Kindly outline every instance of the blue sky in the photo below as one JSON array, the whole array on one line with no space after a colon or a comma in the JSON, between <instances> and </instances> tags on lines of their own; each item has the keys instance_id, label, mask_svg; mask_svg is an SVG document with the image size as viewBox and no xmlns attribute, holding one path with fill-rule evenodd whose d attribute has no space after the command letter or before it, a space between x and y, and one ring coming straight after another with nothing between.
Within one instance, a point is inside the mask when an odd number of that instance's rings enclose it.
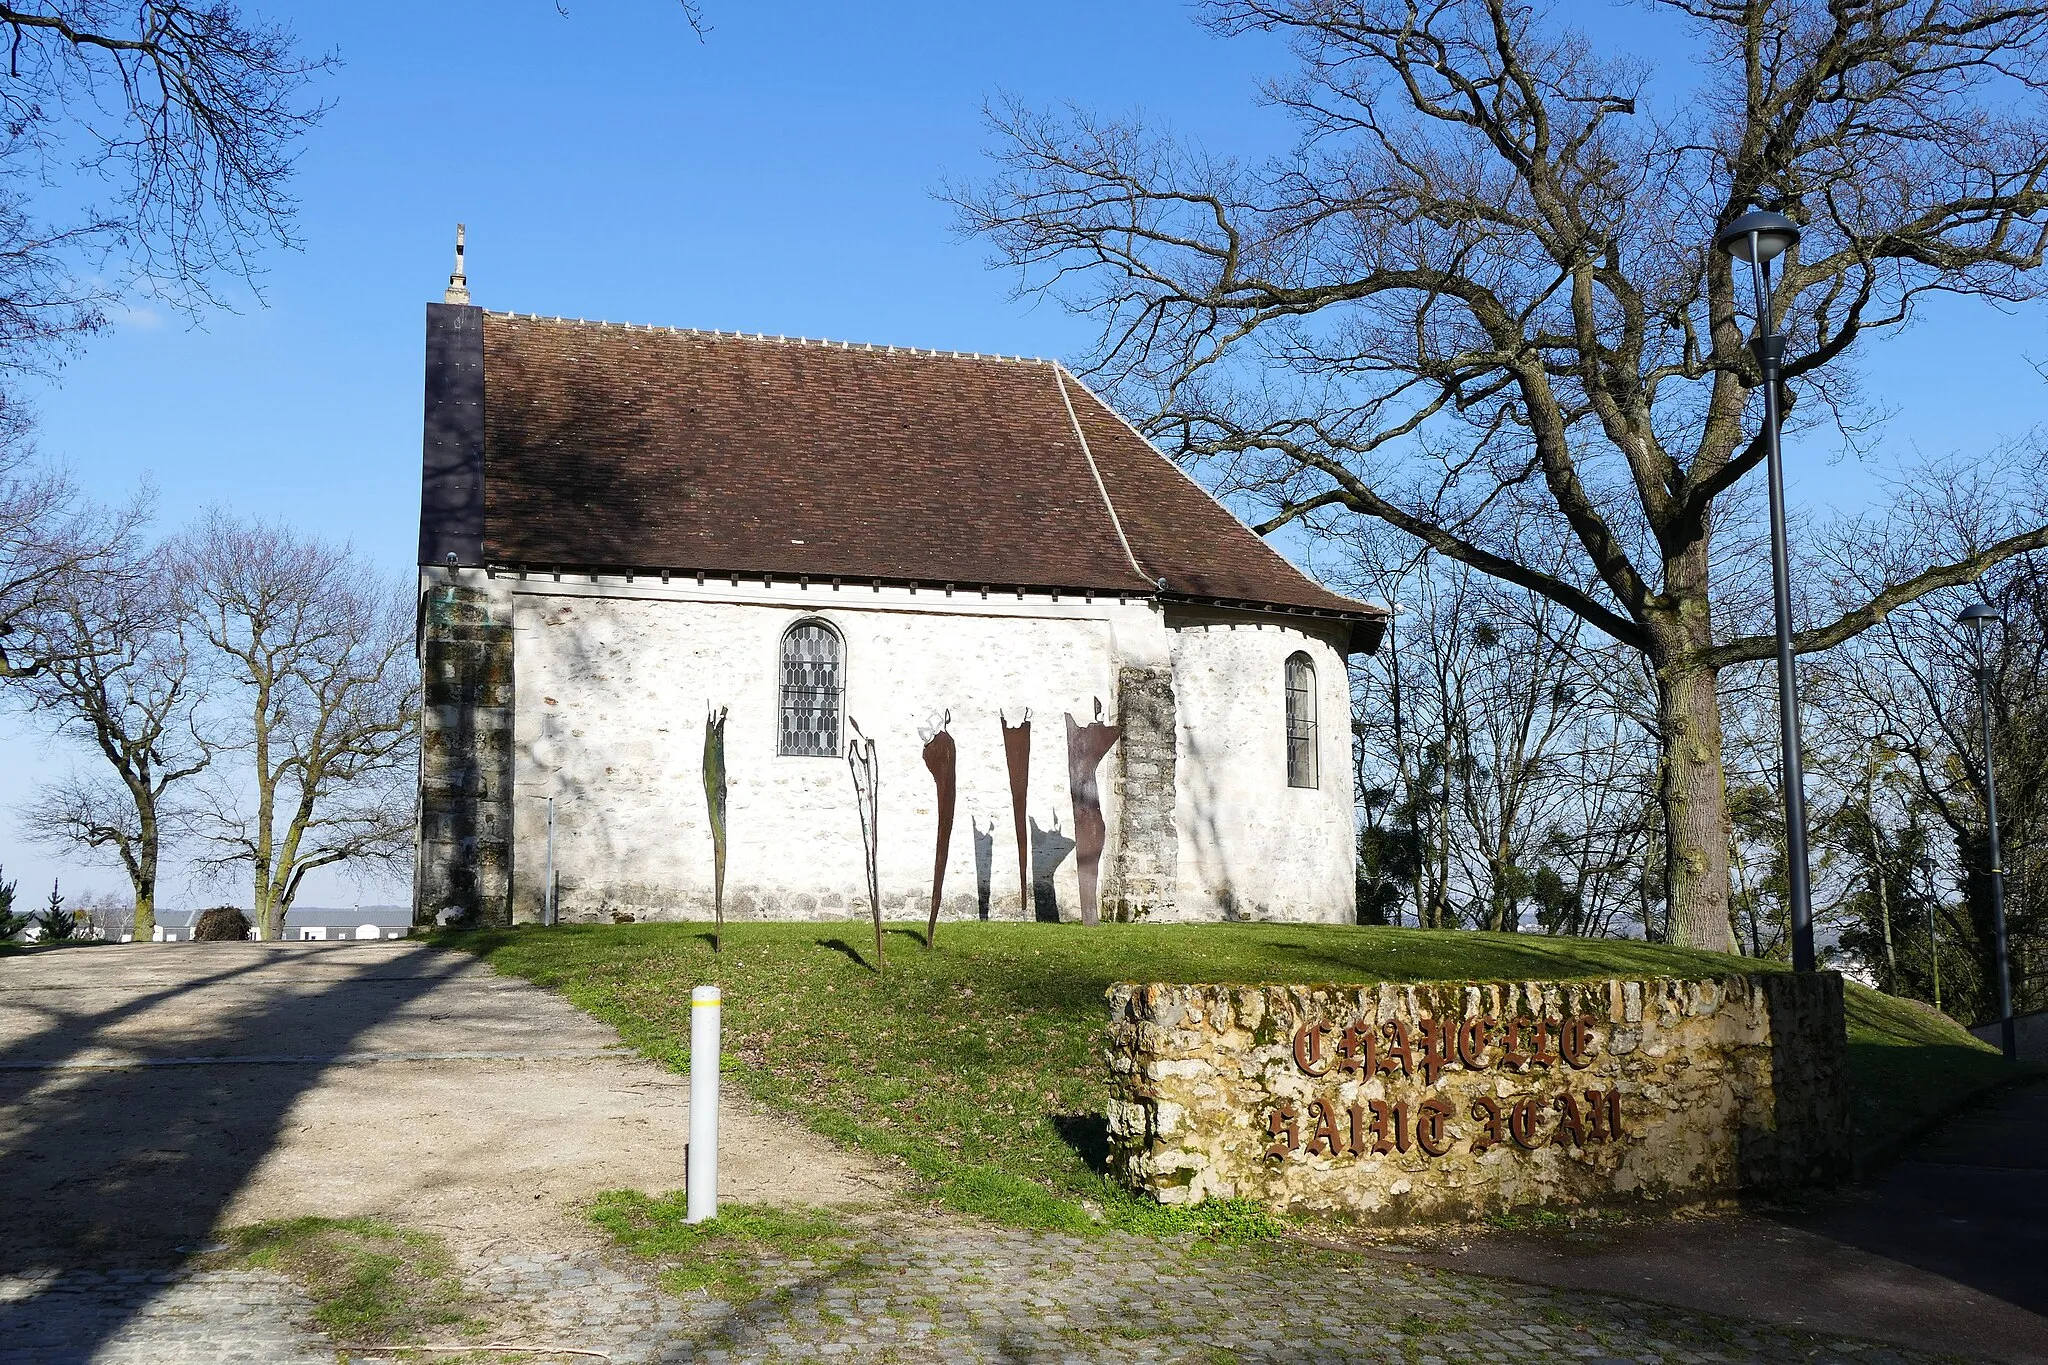
<instances>
[{"instance_id":1,"label":"blue sky","mask_svg":"<svg viewBox=\"0 0 2048 1365\"><path fill-rule=\"evenodd\" d=\"M334 49L343 63L321 86L336 107L306 142L298 180L304 250L266 255L265 299L193 323L137 304L36 394L43 453L68 463L94 492L115 498L151 476L167 528L216 501L353 542L396 574L412 563L416 530L423 307L445 284L456 220L470 225L470 285L477 304L520 311L1026 354L1077 355L1091 337L1086 322L1010 296L1012 277L986 268L984 245L956 239L934 186L983 173L980 104L997 93L1148 113L1220 150L1253 155L1286 143L1286 124L1252 100L1259 77L1285 62L1277 42L1212 39L1172 0L861 5L704 0L712 32L700 43L667 0L570 0L566 19L546 0L422 4L300 0L289 16L309 47ZM1885 439L1935 452L1974 447L2037 422L2043 393L2029 358L2048 359L2041 313L2001 316L1979 305L1950 305L1867 357L1871 389L1900 411ZM1656 60L1668 92L1695 69L1666 48L1671 29L1639 4L1568 6L1602 46ZM117 888L120 875L24 845L0 812L0 861L29 887ZM1810 451L1793 461L1795 501L1818 512L1863 501L1867 473ZM61 763L11 717L0 719L0 806L18 803L37 774ZM358 892L334 881L308 888L308 902L348 903ZM191 899L174 880L166 903Z\"/></svg>"}]
</instances>

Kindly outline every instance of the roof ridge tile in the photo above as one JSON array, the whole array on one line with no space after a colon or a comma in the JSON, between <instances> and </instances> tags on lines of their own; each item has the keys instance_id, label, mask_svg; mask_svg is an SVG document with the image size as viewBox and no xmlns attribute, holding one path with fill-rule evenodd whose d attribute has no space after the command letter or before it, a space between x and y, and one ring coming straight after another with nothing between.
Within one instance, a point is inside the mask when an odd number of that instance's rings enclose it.
<instances>
[{"instance_id":1,"label":"roof ridge tile","mask_svg":"<svg viewBox=\"0 0 2048 1365\"><path fill-rule=\"evenodd\" d=\"M1058 365L1041 356L920 347L842 339L751 333L649 323L545 315L483 309L488 318L634 331L648 331L721 340L732 340L925 357L994 361L1007 364Z\"/></svg>"}]
</instances>

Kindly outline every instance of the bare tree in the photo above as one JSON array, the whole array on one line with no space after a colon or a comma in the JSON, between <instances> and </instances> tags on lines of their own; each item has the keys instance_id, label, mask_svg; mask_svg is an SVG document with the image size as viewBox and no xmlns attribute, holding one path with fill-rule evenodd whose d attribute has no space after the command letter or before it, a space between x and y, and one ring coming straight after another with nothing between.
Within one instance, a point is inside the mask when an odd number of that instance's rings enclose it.
<instances>
[{"instance_id":1,"label":"bare tree","mask_svg":"<svg viewBox=\"0 0 2048 1365\"><path fill-rule=\"evenodd\" d=\"M75 183L107 185L109 197L74 222L38 228L20 190L7 202L20 219L20 235L44 257L75 245L118 247L127 253L134 276L151 282L154 296L178 303L208 299L210 279L223 271L247 281L253 274L252 249L263 240L291 244L294 204L287 190L295 144L324 111L306 98L308 85L333 59L300 56L291 30L249 14L230 0L136 0L11 0L0 4L0 31L10 47L0 95L11 140L0 147L17 183L31 185L67 170ZM50 287L11 301L13 307L43 308L87 326L95 324L98 298L50 277Z\"/></svg>"},{"instance_id":2,"label":"bare tree","mask_svg":"<svg viewBox=\"0 0 2048 1365\"><path fill-rule=\"evenodd\" d=\"M1865 420L1849 366L1863 337L1905 325L1929 292L2015 302L2041 297L2048 210L2048 5L1987 0L1662 0L1695 39L1697 91L1669 113L1648 106L1650 67L1600 56L1588 40L1513 0L1209 0L1204 11L1218 33L1277 32L1291 37L1300 68L1268 91L1304 132L1296 150L1257 167L1210 158L1132 122L1007 108L993 115L1002 170L988 186L953 194L966 229L987 234L1026 280L1104 321L1093 365L1160 438L1223 462L1222 480L1273 508L1260 530L1354 515L1383 521L1456 560L1545 597L1646 659L1655 679L1667 911L1678 942L1730 947L1727 807L1717 689L1721 670L1772 654L1742 581L1754 552L1730 540L1749 504L1729 496L1764 457L1754 420L1759 379L1731 266L1709 249L1717 228L1762 201L1783 208L1805 232L1774 282L1776 315L1789 327L1788 398L1852 427ZM1797 633L1801 652L1836 646L1904 604L2048 540L2048 527L2012 522L1956 559L1912 566ZM1562 571L1522 553L1557 536L1577 547Z\"/></svg>"},{"instance_id":3,"label":"bare tree","mask_svg":"<svg viewBox=\"0 0 2048 1365\"><path fill-rule=\"evenodd\" d=\"M121 574L125 549L148 513L148 493L111 510L87 503L66 471L30 464L19 450L20 429L8 427L5 399L0 399L0 680L31 678L53 663L62 641L77 642L60 625L75 594L87 580Z\"/></svg>"},{"instance_id":4,"label":"bare tree","mask_svg":"<svg viewBox=\"0 0 2048 1365\"><path fill-rule=\"evenodd\" d=\"M1642 809L1656 769L1627 660L1589 635L1577 619L1540 595L1506 585L1372 524L1353 524L1354 534L1334 542L1343 559L1338 578L1402 608L1380 653L1356 665L1354 735L1359 751L1362 893L1371 914L1390 917L1394 879L1406 883L1419 925L1513 931L1533 923L1553 933L1602 934L1637 907L1635 882L1649 825Z\"/></svg>"},{"instance_id":5,"label":"bare tree","mask_svg":"<svg viewBox=\"0 0 2048 1365\"><path fill-rule=\"evenodd\" d=\"M197 722L199 682L183 630L180 593L162 554L139 547L131 534L86 569L57 578L54 603L37 615L33 633L43 666L17 687L34 712L60 734L95 751L105 766L44 786L23 813L28 828L38 840L112 854L127 874L134 894L134 925L138 942L153 934L159 872L166 830L180 823L173 802L174 789L208 768L214 747Z\"/></svg>"},{"instance_id":6,"label":"bare tree","mask_svg":"<svg viewBox=\"0 0 2048 1365\"><path fill-rule=\"evenodd\" d=\"M2031 553L1999 565L1978 585L1936 594L1891 614L1814 670L1817 773L1839 810L1820 821L1824 845L1836 848L1849 869L1834 910L1852 950L1885 958L1872 964L1881 980L1912 981L1917 992L1931 994L1931 954L1941 952L1950 1009L1988 1014L1993 976L1986 870L1984 767L1970 642L1955 619L1958 608L1981 595L2000 610L2005 624L1991 637L1988 662L2009 925L2020 1010L2048 999L2048 563ZM2006 505L2041 498L2038 452L2021 445L1976 461L1939 466L1914 479L1891 514L1847 527L1833 542L1831 566L1842 595L1859 596L1900 562L1977 542ZM1898 968L1899 908L1916 903L1938 928L1921 939L1926 959Z\"/></svg>"},{"instance_id":7,"label":"bare tree","mask_svg":"<svg viewBox=\"0 0 2048 1365\"><path fill-rule=\"evenodd\" d=\"M202 822L215 852L201 862L216 868L247 866L259 937L274 938L283 932L284 916L308 874L325 866L363 867L403 863L412 851L413 813L412 773L417 750L419 685L413 650L412 595L386 583L355 553L273 525L245 523L215 511L190 532L180 552L190 628L207 647L222 685L242 690L221 700L227 741L250 759L237 775L217 771Z\"/></svg>"}]
</instances>

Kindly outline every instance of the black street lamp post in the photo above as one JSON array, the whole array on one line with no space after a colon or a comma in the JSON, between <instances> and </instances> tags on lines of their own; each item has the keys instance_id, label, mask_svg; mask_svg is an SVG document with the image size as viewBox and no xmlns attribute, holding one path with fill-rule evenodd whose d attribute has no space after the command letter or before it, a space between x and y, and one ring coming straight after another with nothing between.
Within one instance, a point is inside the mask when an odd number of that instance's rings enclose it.
<instances>
[{"instance_id":1,"label":"black street lamp post","mask_svg":"<svg viewBox=\"0 0 2048 1365\"><path fill-rule=\"evenodd\" d=\"M2001 848L1997 812L1992 720L1989 693L1989 668L1985 653L1984 637L1987 626L2001 620L1995 608L1984 602L1970 604L1959 615L1958 622L1970 628L1983 743L1990 899L2002 1049L2007 1061L2017 1061L2016 1035L2011 994Z\"/></svg>"},{"instance_id":2,"label":"black street lamp post","mask_svg":"<svg viewBox=\"0 0 2048 1365\"><path fill-rule=\"evenodd\" d=\"M1775 329L1770 297L1769 264L1800 240L1797 227L1788 217L1772 211L1754 211L1737 218L1717 234L1714 246L1725 255L1750 264L1758 327L1750 348L1761 366L1765 399L1764 437L1766 453L1779 689L1783 785L1794 968L1808 972L1816 966L1811 913L1803 770L1791 620L1791 601L1780 432L1780 386L1786 338Z\"/></svg>"}]
</instances>

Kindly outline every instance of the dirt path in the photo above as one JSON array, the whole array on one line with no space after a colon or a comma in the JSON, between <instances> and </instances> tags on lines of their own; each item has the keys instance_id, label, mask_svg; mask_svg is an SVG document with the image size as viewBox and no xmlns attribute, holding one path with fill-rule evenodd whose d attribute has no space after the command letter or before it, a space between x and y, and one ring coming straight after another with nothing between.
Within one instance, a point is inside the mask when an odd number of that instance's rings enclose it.
<instances>
[{"instance_id":1,"label":"dirt path","mask_svg":"<svg viewBox=\"0 0 2048 1365\"><path fill-rule=\"evenodd\" d=\"M380 1215L445 1232L462 1249L557 1250L590 1237L563 1210L604 1188L675 1189L684 1184L688 1080L626 1052L614 1033L553 995L459 955L408 942L130 945L37 953L0 961L0 1222L0 1271L118 1262L126 1266L163 1264L216 1228L299 1214ZM730 1200L828 1204L876 1200L894 1185L877 1167L727 1096L723 1114L721 1196Z\"/></svg>"}]
</instances>

